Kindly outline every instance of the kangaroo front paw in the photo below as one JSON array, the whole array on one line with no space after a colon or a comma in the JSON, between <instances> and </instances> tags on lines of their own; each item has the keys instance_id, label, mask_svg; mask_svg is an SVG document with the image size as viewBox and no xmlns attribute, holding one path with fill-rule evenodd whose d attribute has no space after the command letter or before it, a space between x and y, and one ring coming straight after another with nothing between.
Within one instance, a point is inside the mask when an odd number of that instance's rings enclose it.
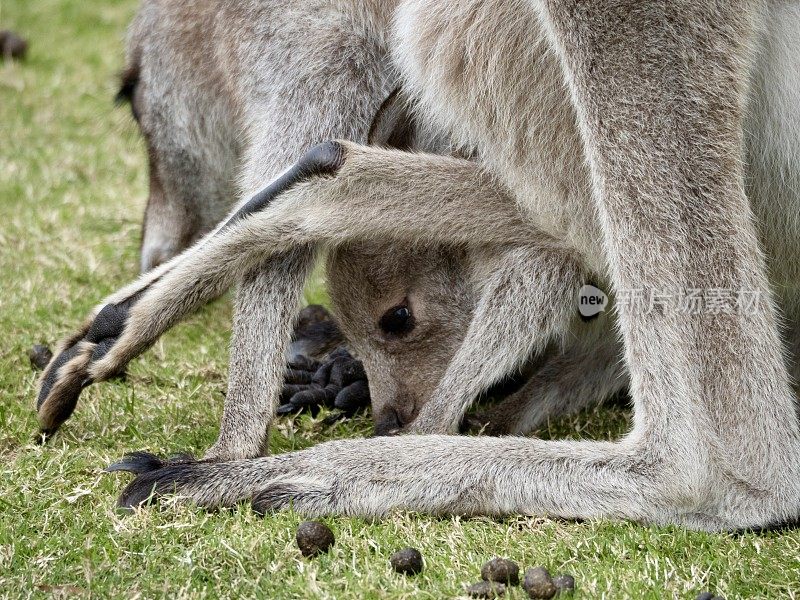
<instances>
[{"instance_id":1,"label":"kangaroo front paw","mask_svg":"<svg viewBox=\"0 0 800 600\"><path fill-rule=\"evenodd\" d=\"M304 357L296 357L289 366L282 395L283 404L278 408L278 414L289 414L308 409L314 414L318 411L320 406L326 406L340 411L344 415L349 417L370 404L369 389L365 371L361 362L353 357L345 348L338 348L321 363Z\"/></svg>"}]
</instances>

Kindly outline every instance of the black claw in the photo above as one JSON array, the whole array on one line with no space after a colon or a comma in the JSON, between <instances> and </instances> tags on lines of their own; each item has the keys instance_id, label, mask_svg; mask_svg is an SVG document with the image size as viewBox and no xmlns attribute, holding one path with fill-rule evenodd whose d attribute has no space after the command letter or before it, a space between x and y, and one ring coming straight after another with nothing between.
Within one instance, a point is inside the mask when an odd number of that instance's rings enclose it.
<instances>
[{"instance_id":1,"label":"black claw","mask_svg":"<svg viewBox=\"0 0 800 600\"><path fill-rule=\"evenodd\" d=\"M291 399L291 404L298 408L311 407L331 404L335 398L336 394L336 390L330 390L327 388L321 388L317 387L302 391L294 395Z\"/></svg>"},{"instance_id":2,"label":"black claw","mask_svg":"<svg viewBox=\"0 0 800 600\"><path fill-rule=\"evenodd\" d=\"M198 479L200 475L199 468L206 463L195 461L189 454L181 454L170 460L163 460L150 453L144 452L127 453L123 460L108 467L106 472L133 472L136 476L122 492L118 501L118 508L126 510L135 508L152 503L162 496L178 492L181 487Z\"/></svg>"},{"instance_id":3,"label":"black claw","mask_svg":"<svg viewBox=\"0 0 800 600\"><path fill-rule=\"evenodd\" d=\"M312 383L317 385L323 387L327 385L329 381L331 372L335 361L329 359L325 362L320 367L315 373L312 378Z\"/></svg>"},{"instance_id":4,"label":"black claw","mask_svg":"<svg viewBox=\"0 0 800 600\"><path fill-rule=\"evenodd\" d=\"M133 452L125 455L121 461L110 465L104 470L107 472L130 472L138 475L158 470L164 467L166 463L153 454L145 452Z\"/></svg>"},{"instance_id":5,"label":"black claw","mask_svg":"<svg viewBox=\"0 0 800 600\"><path fill-rule=\"evenodd\" d=\"M356 360L351 357L340 357L334 361L330 376L329 383L341 388L361 380L366 380L366 374L361 361Z\"/></svg>"},{"instance_id":6,"label":"black claw","mask_svg":"<svg viewBox=\"0 0 800 600\"><path fill-rule=\"evenodd\" d=\"M123 491L118 500L117 506L121 509L131 509L155 503L160 497L179 493L182 487L198 479L198 474L194 468L201 463L179 463L168 465L158 470L138 475Z\"/></svg>"},{"instance_id":7,"label":"black claw","mask_svg":"<svg viewBox=\"0 0 800 600\"><path fill-rule=\"evenodd\" d=\"M296 395L302 392L317 388L318 387L310 384L305 385L285 384L281 392L281 399L282 403L291 403L291 399Z\"/></svg>"},{"instance_id":8,"label":"black claw","mask_svg":"<svg viewBox=\"0 0 800 600\"><path fill-rule=\"evenodd\" d=\"M155 503L158 497L162 495L159 490L159 484L149 473L138 476L124 489L119 498L117 504L117 508L124 512L130 512L137 508Z\"/></svg>"},{"instance_id":9,"label":"black claw","mask_svg":"<svg viewBox=\"0 0 800 600\"><path fill-rule=\"evenodd\" d=\"M56 359L56 362L47 373L37 403L37 407L41 429L51 435L55 433L62 423L70 417L76 407L78 399L83 388L82 384L85 380L85 371L76 369L70 370L59 379L56 375L62 367L57 364L60 359ZM69 351L65 351L59 358L66 356L64 360L64 365L73 357L79 355L75 346L75 351L73 355ZM55 387L58 393L52 393Z\"/></svg>"}]
</instances>

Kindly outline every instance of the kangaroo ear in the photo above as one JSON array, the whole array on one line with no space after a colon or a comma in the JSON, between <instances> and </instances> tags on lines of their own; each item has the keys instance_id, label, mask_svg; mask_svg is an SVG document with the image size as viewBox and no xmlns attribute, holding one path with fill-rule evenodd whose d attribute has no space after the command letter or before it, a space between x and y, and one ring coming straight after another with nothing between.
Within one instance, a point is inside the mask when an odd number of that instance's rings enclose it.
<instances>
[{"instance_id":1,"label":"kangaroo ear","mask_svg":"<svg viewBox=\"0 0 800 600\"><path fill-rule=\"evenodd\" d=\"M368 144L405 150L411 149L413 142L416 127L413 116L409 108L408 100L402 92L402 89L398 87L391 93L378 110L371 125L368 136Z\"/></svg>"}]
</instances>

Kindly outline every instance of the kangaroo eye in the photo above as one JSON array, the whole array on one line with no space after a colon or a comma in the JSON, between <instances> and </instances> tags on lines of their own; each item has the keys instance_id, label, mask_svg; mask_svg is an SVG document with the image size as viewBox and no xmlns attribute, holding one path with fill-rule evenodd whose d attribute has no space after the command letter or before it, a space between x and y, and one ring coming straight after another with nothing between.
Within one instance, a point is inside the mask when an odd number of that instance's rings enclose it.
<instances>
[{"instance_id":1,"label":"kangaroo eye","mask_svg":"<svg viewBox=\"0 0 800 600\"><path fill-rule=\"evenodd\" d=\"M399 305L388 310L381 318L379 322L379 326L384 333L399 336L405 335L412 331L415 325L415 321L412 313L410 309L407 305Z\"/></svg>"}]
</instances>

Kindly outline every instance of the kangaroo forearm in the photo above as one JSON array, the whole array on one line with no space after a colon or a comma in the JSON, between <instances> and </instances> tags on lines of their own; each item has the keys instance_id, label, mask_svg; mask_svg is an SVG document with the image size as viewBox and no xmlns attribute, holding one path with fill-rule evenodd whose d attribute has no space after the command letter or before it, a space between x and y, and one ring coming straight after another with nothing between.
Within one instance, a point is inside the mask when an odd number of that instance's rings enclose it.
<instances>
[{"instance_id":1,"label":"kangaroo forearm","mask_svg":"<svg viewBox=\"0 0 800 600\"><path fill-rule=\"evenodd\" d=\"M520 368L524 361L541 351L551 342L559 343L569 332L571 323L576 319L576 297L586 275L580 262L561 248L529 247L522 246L495 257L491 264L491 274L483 273L478 277L485 281L477 308L464 340L429 402L424 406L411 429L418 433L434 433L455 432L467 410L478 396L506 375Z\"/></svg>"},{"instance_id":2,"label":"kangaroo forearm","mask_svg":"<svg viewBox=\"0 0 800 600\"><path fill-rule=\"evenodd\" d=\"M238 288L231 345L228 387L218 441L206 452L205 459L230 460L255 457L266 452L267 432L274 415L284 376L284 359L291 332L291 328L308 274L314 263L314 252L305 248L299 248L271 258L259 265L244 277Z\"/></svg>"}]
</instances>

